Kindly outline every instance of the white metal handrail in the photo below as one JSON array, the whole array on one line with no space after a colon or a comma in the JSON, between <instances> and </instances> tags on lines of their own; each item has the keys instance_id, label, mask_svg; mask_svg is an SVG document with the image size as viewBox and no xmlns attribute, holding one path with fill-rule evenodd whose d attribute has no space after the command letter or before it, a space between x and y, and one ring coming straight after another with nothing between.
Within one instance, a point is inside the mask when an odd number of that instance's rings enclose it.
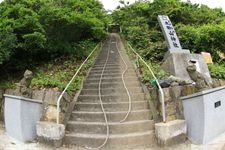
<instances>
[{"instance_id":1,"label":"white metal handrail","mask_svg":"<svg viewBox=\"0 0 225 150\"><path fill-rule=\"evenodd\" d=\"M67 85L63 91L60 95L58 99L57 100L57 124L59 124L59 115L60 109L59 111L60 107L60 102L64 94L68 88L75 78L83 66L87 61L93 53L97 48L99 45L98 43L96 46L89 55L80 66L72 78Z\"/></svg>"},{"instance_id":2,"label":"white metal handrail","mask_svg":"<svg viewBox=\"0 0 225 150\"><path fill-rule=\"evenodd\" d=\"M139 57L142 62L146 65L153 77L155 79L160 92L160 100L162 104L162 112L163 122L166 122L165 112L165 108L164 95L163 91L158 81L158 80L154 74L154 73L150 67L145 61L132 47L128 42L128 45L132 51L136 54L137 58Z\"/></svg>"}]
</instances>

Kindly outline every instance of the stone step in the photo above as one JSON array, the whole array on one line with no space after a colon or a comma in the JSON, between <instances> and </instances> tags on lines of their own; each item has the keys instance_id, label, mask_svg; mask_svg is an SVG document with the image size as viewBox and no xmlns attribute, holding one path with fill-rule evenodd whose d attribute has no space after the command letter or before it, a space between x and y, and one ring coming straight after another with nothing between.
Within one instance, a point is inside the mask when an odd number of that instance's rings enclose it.
<instances>
[{"instance_id":1,"label":"stone step","mask_svg":"<svg viewBox=\"0 0 225 150\"><path fill-rule=\"evenodd\" d=\"M103 104L105 111L109 112L114 111L124 111L128 110L129 104L128 100L127 102L119 102L103 103ZM74 110L79 111L102 111L100 103L91 103L77 102L75 106ZM148 106L148 102L146 101L133 101L132 100L131 105L132 110L141 110L150 108Z\"/></svg>"},{"instance_id":2,"label":"stone step","mask_svg":"<svg viewBox=\"0 0 225 150\"><path fill-rule=\"evenodd\" d=\"M124 71L126 69L124 65L120 65L119 67L111 66L113 67L109 66L107 66L106 65L105 70L120 70ZM100 67L93 66L92 69L93 70L103 70L104 66ZM133 69L133 67L132 66L128 66L127 69Z\"/></svg>"},{"instance_id":3,"label":"stone step","mask_svg":"<svg viewBox=\"0 0 225 150\"><path fill-rule=\"evenodd\" d=\"M117 55L111 55L110 57L110 54L107 62L108 63L109 61L109 63L113 62L117 62L118 63L119 62L121 58ZM107 55L105 56L101 56L101 58L96 59L96 62L101 63L103 63L103 65L106 61Z\"/></svg>"},{"instance_id":4,"label":"stone step","mask_svg":"<svg viewBox=\"0 0 225 150\"><path fill-rule=\"evenodd\" d=\"M103 102L107 103L110 102L127 102L128 100L128 96L125 92L125 94L115 95L105 95L101 96ZM78 101L81 102L92 102L94 103L99 102L99 95L79 95L78 97ZM145 100L145 96L144 93L130 93L132 101L143 101Z\"/></svg>"},{"instance_id":5,"label":"stone step","mask_svg":"<svg viewBox=\"0 0 225 150\"><path fill-rule=\"evenodd\" d=\"M120 63L116 61L112 62L107 62L107 65L120 65ZM105 62L106 61L102 62L95 61L94 65L105 65Z\"/></svg>"},{"instance_id":6,"label":"stone step","mask_svg":"<svg viewBox=\"0 0 225 150\"><path fill-rule=\"evenodd\" d=\"M122 67L120 68L105 68L104 72L105 71L113 71L111 72L116 71L124 71L124 68ZM92 68L91 71L101 71L102 73L103 68ZM128 71L134 71L133 67L131 67L126 70Z\"/></svg>"},{"instance_id":7,"label":"stone step","mask_svg":"<svg viewBox=\"0 0 225 150\"><path fill-rule=\"evenodd\" d=\"M155 136L153 131L143 131L145 132L140 132L125 134L110 134L109 137L108 141L103 149L108 150L108 149L121 150L126 148L130 148L139 149L154 146L155 144ZM65 142L63 143L68 144L73 144L79 146L81 146L87 148L94 148L99 146L104 142L106 135L104 134L86 134L73 133L69 134L66 134L64 140Z\"/></svg>"},{"instance_id":8,"label":"stone step","mask_svg":"<svg viewBox=\"0 0 225 150\"><path fill-rule=\"evenodd\" d=\"M116 63L108 62L107 61L106 67L115 67L115 68L119 66L121 68L125 66L125 64L121 61L116 60L117 62ZM103 67L105 65L105 61L103 62L96 62L92 65L98 67ZM134 68L133 64L131 63L127 63L126 61L127 66L133 68Z\"/></svg>"},{"instance_id":9,"label":"stone step","mask_svg":"<svg viewBox=\"0 0 225 150\"><path fill-rule=\"evenodd\" d=\"M101 84L101 88L110 88L108 87L113 88L124 88L124 86L122 82L113 82L115 83L110 82L106 83L108 82L105 82ZM83 88L84 89L90 88L91 89L98 89L99 85L98 83L84 83ZM126 82L126 86L129 87L140 87L140 83L136 81L129 81L131 82Z\"/></svg>"},{"instance_id":10,"label":"stone step","mask_svg":"<svg viewBox=\"0 0 225 150\"><path fill-rule=\"evenodd\" d=\"M123 61L122 60L119 54L119 53L115 54L116 53L112 54L113 53L109 54L108 61L110 60L111 62L111 59L113 63L114 62L113 59L114 58L117 60ZM96 61L101 62L105 62L107 57L108 53L103 53L105 54L100 54L100 55L97 59L96 57ZM127 60L129 60L127 56L124 54L120 53L124 60L127 62L131 62Z\"/></svg>"},{"instance_id":11,"label":"stone step","mask_svg":"<svg viewBox=\"0 0 225 150\"><path fill-rule=\"evenodd\" d=\"M120 69L124 70L126 66L123 64L122 65L112 66L107 66L106 64L105 69ZM94 69L98 69L102 70L104 67L104 65L100 66L97 66L95 65L91 68ZM133 68L133 66L127 66L128 70L129 69Z\"/></svg>"},{"instance_id":12,"label":"stone step","mask_svg":"<svg viewBox=\"0 0 225 150\"><path fill-rule=\"evenodd\" d=\"M117 73L103 74L102 77L105 78L117 77L121 77L123 72L119 73ZM89 73L89 77L97 78L101 77L101 72L100 74L98 73ZM125 72L124 75L126 77L137 77L135 73L133 73Z\"/></svg>"},{"instance_id":13,"label":"stone step","mask_svg":"<svg viewBox=\"0 0 225 150\"><path fill-rule=\"evenodd\" d=\"M107 88L105 89L101 87L101 91L100 89L101 95L112 95L110 94L115 95L113 94L127 93L126 89L124 87L122 88ZM99 93L99 89L82 89L80 94L83 95L98 95ZM129 93L142 93L143 91L141 87L137 87L133 88L128 88Z\"/></svg>"},{"instance_id":14,"label":"stone step","mask_svg":"<svg viewBox=\"0 0 225 150\"><path fill-rule=\"evenodd\" d=\"M154 129L154 121L152 120L143 120L139 121L133 121L125 122L119 123L121 122L115 122L109 123L110 134L127 134L137 132L149 131ZM68 129L65 129L71 133L80 133L85 134L83 133L92 134L101 134L106 132L106 126L105 122L83 122L69 121L66 128Z\"/></svg>"},{"instance_id":15,"label":"stone step","mask_svg":"<svg viewBox=\"0 0 225 150\"><path fill-rule=\"evenodd\" d=\"M121 65L119 64L115 64L117 65L113 64L108 64L107 62L106 67L121 67ZM103 65L96 64L92 67L103 67L105 65L101 64Z\"/></svg>"},{"instance_id":16,"label":"stone step","mask_svg":"<svg viewBox=\"0 0 225 150\"><path fill-rule=\"evenodd\" d=\"M119 58L111 58L113 59L109 59L106 63L106 59L99 61L100 60L96 60L95 64L98 64L101 65L99 64L104 65L105 63L110 64L120 64L120 62Z\"/></svg>"},{"instance_id":17,"label":"stone step","mask_svg":"<svg viewBox=\"0 0 225 150\"><path fill-rule=\"evenodd\" d=\"M102 59L100 58L105 59L106 59L105 55L106 57L108 54L108 49L106 49L105 52L101 52L99 56L97 57L100 61ZM109 58L111 56L115 57L119 57L119 53L117 51L113 51L109 50L112 52L109 53Z\"/></svg>"},{"instance_id":18,"label":"stone step","mask_svg":"<svg viewBox=\"0 0 225 150\"><path fill-rule=\"evenodd\" d=\"M112 82L110 83L118 82L122 82L122 78L120 77L114 77L112 78L102 78L101 82L103 83L106 82ZM89 84L90 83L99 83L100 82L100 78L90 78L88 77L85 82L85 83ZM124 79L125 83L129 82L130 81L134 81L139 82L138 78L136 77L126 77L128 78L125 77Z\"/></svg>"},{"instance_id":19,"label":"stone step","mask_svg":"<svg viewBox=\"0 0 225 150\"><path fill-rule=\"evenodd\" d=\"M112 70L114 71L109 70L105 70L103 74L103 75L106 74L117 74L115 73L119 74L122 74L123 72L123 70ZM100 74L101 75L102 74L102 70L96 70L98 71L94 70L92 70L88 73L91 74ZM133 70L128 70L127 69L126 74L132 73L135 74L137 73Z\"/></svg>"},{"instance_id":20,"label":"stone step","mask_svg":"<svg viewBox=\"0 0 225 150\"><path fill-rule=\"evenodd\" d=\"M128 58L125 54L121 53L119 54L120 53L110 53L108 59L109 60L113 60L113 58L118 59L116 60L121 60L121 57L122 56L125 61L129 62L128 59ZM108 53L106 53L99 55L99 56L96 60L96 61L100 61L105 62L107 57ZM119 55L121 54L121 56Z\"/></svg>"},{"instance_id":21,"label":"stone step","mask_svg":"<svg viewBox=\"0 0 225 150\"><path fill-rule=\"evenodd\" d=\"M70 121L77 121L98 122L103 122L104 120L104 116L102 112L97 112L79 111L73 111L71 115ZM143 109L145 110L141 110L131 111L129 115L126 120L126 121L143 120L147 120L151 119L150 112L148 109ZM107 118L109 123L110 122L118 122L124 118L127 112L128 111L118 111L116 112L106 112Z\"/></svg>"}]
</instances>

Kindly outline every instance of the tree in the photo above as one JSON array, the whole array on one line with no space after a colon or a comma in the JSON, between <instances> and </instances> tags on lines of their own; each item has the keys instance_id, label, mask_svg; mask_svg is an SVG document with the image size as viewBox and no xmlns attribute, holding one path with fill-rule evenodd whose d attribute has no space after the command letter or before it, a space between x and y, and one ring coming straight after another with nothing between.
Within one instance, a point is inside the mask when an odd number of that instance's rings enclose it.
<instances>
[{"instance_id":1,"label":"tree","mask_svg":"<svg viewBox=\"0 0 225 150\"><path fill-rule=\"evenodd\" d=\"M106 20L106 15L102 5L98 0L56 0L4 0L0 5L0 17L1 21L0 26L1 27L0 32L1 39L0 40L0 64L5 63L15 64L15 63L23 63L20 65L16 65L23 68L36 62L44 60L48 60L63 55L70 55L72 54L78 57L83 57L84 53L80 50L79 45L83 41L93 41L95 42L101 40L105 35Z\"/></svg>"},{"instance_id":2,"label":"tree","mask_svg":"<svg viewBox=\"0 0 225 150\"><path fill-rule=\"evenodd\" d=\"M219 42L225 40L225 29L224 24L225 16L224 12L220 9L211 9L205 5L192 4L178 0L155 0L151 2L147 0L145 1L137 1L130 5L128 5L117 10L112 14L114 22L120 25L123 29L123 33L126 39L130 41L139 53L147 59L150 59L154 61L161 61L165 52L167 51L162 33L157 20L157 15L168 15L172 22L175 27L182 44L183 48L187 48L194 52L208 51L212 53L214 58L217 62L221 60L220 59L218 53L225 52L225 46L224 42Z\"/></svg>"}]
</instances>

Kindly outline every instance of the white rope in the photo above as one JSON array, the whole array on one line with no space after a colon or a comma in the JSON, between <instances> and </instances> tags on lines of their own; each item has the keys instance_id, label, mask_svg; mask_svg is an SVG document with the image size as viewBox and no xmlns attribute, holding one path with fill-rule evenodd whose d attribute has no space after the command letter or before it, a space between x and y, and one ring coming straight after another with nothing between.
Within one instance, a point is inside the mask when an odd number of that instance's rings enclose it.
<instances>
[{"instance_id":1,"label":"white rope","mask_svg":"<svg viewBox=\"0 0 225 150\"><path fill-rule=\"evenodd\" d=\"M98 89L99 91L99 98L101 106L102 111L104 115L105 122L107 131L106 130L107 134L106 132L106 137L103 143L99 146L95 148L87 147L85 148L90 149L99 149L103 147L104 147L107 142L109 138L109 126L108 121L105 110L103 105L101 91L101 87L102 79L106 66L108 62L110 49L111 41L111 37L110 37L107 56L102 72L101 73Z\"/></svg>"},{"instance_id":2,"label":"white rope","mask_svg":"<svg viewBox=\"0 0 225 150\"><path fill-rule=\"evenodd\" d=\"M124 122L127 118L129 115L131 111L131 98L130 93L128 89L124 80L124 76L126 72L128 69L128 67L126 63L119 50L118 45L118 40L116 43L116 47L119 54L124 64L125 64L125 68L122 74L122 77L123 85L126 90L127 96L128 94L129 102L129 107L127 112L125 116L121 121L120 119L120 122Z\"/></svg>"}]
</instances>

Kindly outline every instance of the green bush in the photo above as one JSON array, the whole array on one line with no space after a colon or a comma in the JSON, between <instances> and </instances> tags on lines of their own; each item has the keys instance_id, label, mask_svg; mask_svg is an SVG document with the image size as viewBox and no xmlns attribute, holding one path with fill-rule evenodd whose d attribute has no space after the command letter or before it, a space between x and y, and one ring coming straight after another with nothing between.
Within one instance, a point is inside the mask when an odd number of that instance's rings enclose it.
<instances>
[{"instance_id":1,"label":"green bush","mask_svg":"<svg viewBox=\"0 0 225 150\"><path fill-rule=\"evenodd\" d=\"M225 53L225 43L221 41L225 41L225 24L223 23L219 23L221 24L210 24L199 26L200 27L193 26L179 25L178 30L179 35L181 35L180 38L183 48L188 48L192 50L194 52L200 53L202 51L206 51L211 53L215 62L220 62L221 60L220 56L219 58L219 53L221 52Z\"/></svg>"},{"instance_id":2,"label":"green bush","mask_svg":"<svg viewBox=\"0 0 225 150\"><path fill-rule=\"evenodd\" d=\"M113 12L112 16L114 22L119 24L123 29L123 34L126 40L130 41L132 45L137 51L140 54L146 59L151 61L158 62L162 61L164 55L167 50L164 40L163 35L158 23L157 18L158 15L168 15L172 22L181 41L182 47L198 53L202 51L206 51L211 53L215 62L221 62L221 58L219 57L218 53L225 52L225 43L222 41L225 41L225 13L220 9L212 9L204 5L193 4L182 2L179 0L154 0L153 2L147 1L138 1L133 4L123 7Z\"/></svg>"},{"instance_id":3,"label":"green bush","mask_svg":"<svg viewBox=\"0 0 225 150\"><path fill-rule=\"evenodd\" d=\"M44 61L48 61L66 55L73 55L77 58L83 59L87 53L85 49L82 48L82 45L97 42L106 36L105 28L107 19L101 3L96 0L67 0L69 1L56 0L4 0L0 5L0 67L7 66L12 69L21 70L32 67L36 63Z\"/></svg>"},{"instance_id":4,"label":"green bush","mask_svg":"<svg viewBox=\"0 0 225 150\"><path fill-rule=\"evenodd\" d=\"M223 64L212 64L208 65L211 75L212 78L221 79L225 79L225 65Z\"/></svg>"},{"instance_id":5,"label":"green bush","mask_svg":"<svg viewBox=\"0 0 225 150\"><path fill-rule=\"evenodd\" d=\"M153 72L157 79L164 79L168 77L168 73L166 72L162 69L161 69L160 65L153 63L153 64L149 62L148 63L148 64L151 68ZM143 64L141 63L140 71L142 75L142 76L141 80L146 83L148 83L152 80L155 80L148 68Z\"/></svg>"}]
</instances>

